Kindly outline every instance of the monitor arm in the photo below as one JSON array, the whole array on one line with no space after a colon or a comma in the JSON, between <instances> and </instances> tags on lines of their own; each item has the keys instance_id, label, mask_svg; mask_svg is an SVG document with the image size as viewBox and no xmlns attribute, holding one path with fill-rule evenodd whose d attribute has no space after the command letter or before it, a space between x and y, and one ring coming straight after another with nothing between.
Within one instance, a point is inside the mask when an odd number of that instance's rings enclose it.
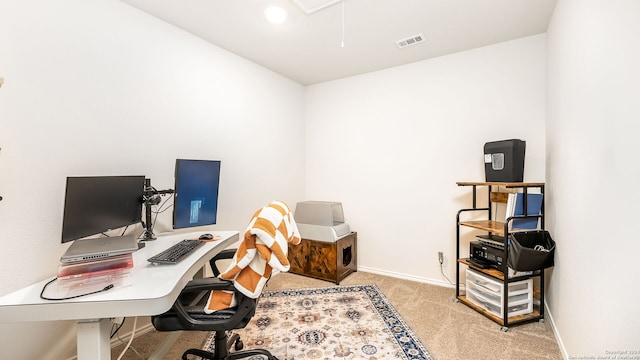
<instances>
[{"instance_id":1,"label":"monitor arm","mask_svg":"<svg viewBox=\"0 0 640 360\"><path fill-rule=\"evenodd\" d=\"M156 238L153 232L152 214L151 207L160 203L162 195L173 194L174 190L173 189L161 190L156 190L151 184L151 180L147 178L145 181L145 187L142 201L143 201L145 208L145 222L142 224L146 227L141 241L146 241L155 240Z\"/></svg>"}]
</instances>

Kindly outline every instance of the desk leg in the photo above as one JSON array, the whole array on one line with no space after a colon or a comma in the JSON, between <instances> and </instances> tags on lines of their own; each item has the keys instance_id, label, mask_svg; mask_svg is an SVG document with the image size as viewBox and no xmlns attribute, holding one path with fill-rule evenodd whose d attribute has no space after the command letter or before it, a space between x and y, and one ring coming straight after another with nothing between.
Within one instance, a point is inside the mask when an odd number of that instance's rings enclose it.
<instances>
[{"instance_id":1,"label":"desk leg","mask_svg":"<svg viewBox=\"0 0 640 360\"><path fill-rule=\"evenodd\" d=\"M95 360L111 360L110 345L110 336L111 324L110 319L104 319L80 320L77 324L77 359L80 360L90 359Z\"/></svg>"}]
</instances>

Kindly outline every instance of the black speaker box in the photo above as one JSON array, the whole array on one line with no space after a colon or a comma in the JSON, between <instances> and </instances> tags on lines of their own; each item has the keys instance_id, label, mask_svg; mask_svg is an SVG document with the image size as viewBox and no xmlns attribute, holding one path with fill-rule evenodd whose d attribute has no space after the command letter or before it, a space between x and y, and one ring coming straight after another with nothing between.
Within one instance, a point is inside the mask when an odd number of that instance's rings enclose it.
<instances>
[{"instance_id":1,"label":"black speaker box","mask_svg":"<svg viewBox=\"0 0 640 360\"><path fill-rule=\"evenodd\" d=\"M511 139L484 143L484 150L485 176L487 182L523 182L524 163L526 142L518 139Z\"/></svg>"}]
</instances>

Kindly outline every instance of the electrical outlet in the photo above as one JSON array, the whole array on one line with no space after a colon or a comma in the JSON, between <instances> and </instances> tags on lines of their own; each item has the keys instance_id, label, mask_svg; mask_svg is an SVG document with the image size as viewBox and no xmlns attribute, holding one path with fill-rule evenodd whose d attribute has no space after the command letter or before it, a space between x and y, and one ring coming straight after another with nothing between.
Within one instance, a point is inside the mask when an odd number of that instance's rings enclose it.
<instances>
[{"instance_id":1,"label":"electrical outlet","mask_svg":"<svg viewBox=\"0 0 640 360\"><path fill-rule=\"evenodd\" d=\"M438 259L440 264L443 264L444 259L443 258L443 252L438 252Z\"/></svg>"}]
</instances>

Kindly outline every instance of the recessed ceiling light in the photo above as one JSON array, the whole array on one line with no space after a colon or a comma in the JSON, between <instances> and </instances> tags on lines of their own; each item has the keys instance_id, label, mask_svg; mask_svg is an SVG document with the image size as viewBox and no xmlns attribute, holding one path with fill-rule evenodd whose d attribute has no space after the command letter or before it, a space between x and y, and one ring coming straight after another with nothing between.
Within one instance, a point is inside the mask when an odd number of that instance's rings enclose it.
<instances>
[{"instance_id":1,"label":"recessed ceiling light","mask_svg":"<svg viewBox=\"0 0 640 360\"><path fill-rule=\"evenodd\" d=\"M270 6L266 8L265 8L264 12L266 17L268 21L275 24L279 24L283 23L286 19L287 17L287 13L283 8L276 6Z\"/></svg>"}]
</instances>

